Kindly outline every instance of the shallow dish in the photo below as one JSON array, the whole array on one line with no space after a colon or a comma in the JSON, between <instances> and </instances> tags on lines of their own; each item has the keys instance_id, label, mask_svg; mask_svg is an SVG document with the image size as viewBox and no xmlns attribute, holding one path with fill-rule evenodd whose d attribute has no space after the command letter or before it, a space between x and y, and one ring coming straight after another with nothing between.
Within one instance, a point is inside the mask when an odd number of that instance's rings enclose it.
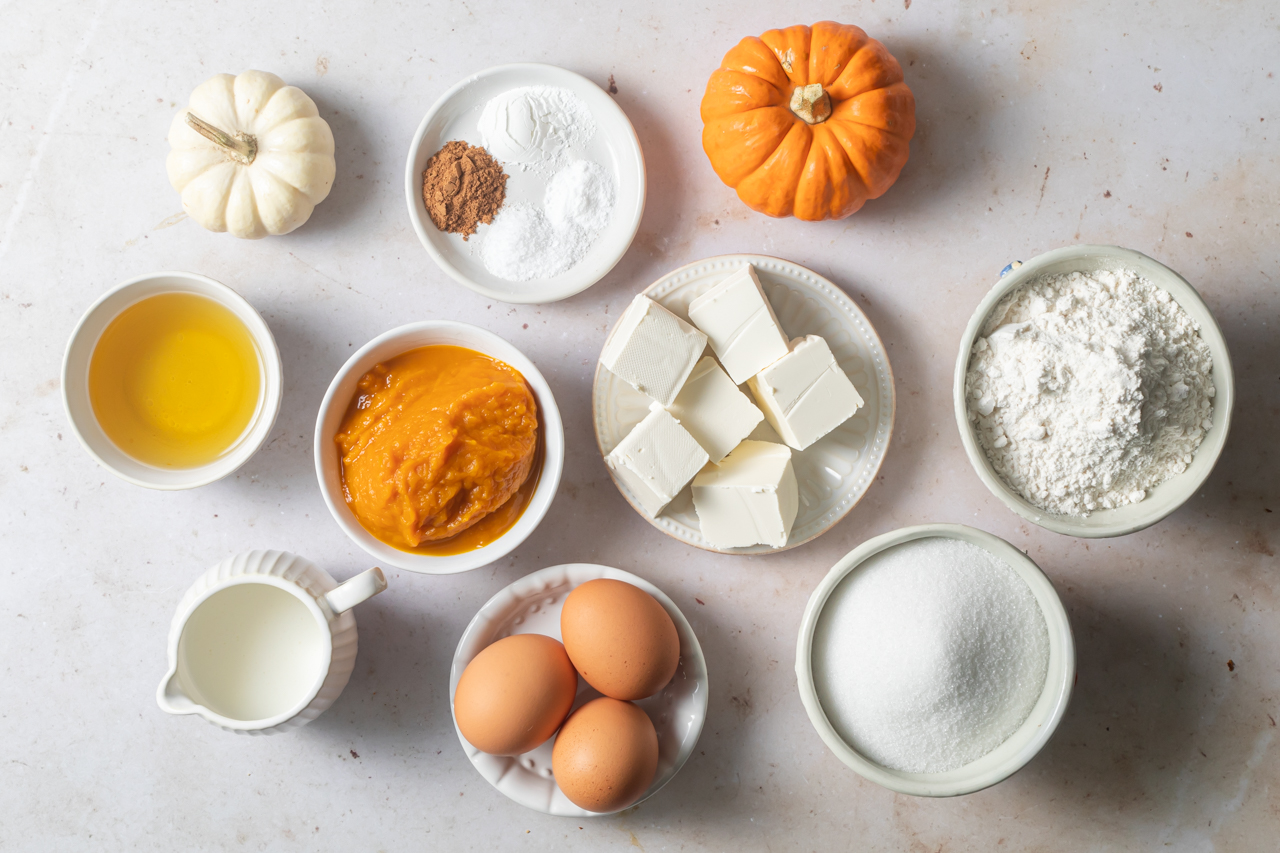
<instances>
[{"instance_id":1,"label":"shallow dish","mask_svg":"<svg viewBox=\"0 0 1280 853\"><path fill-rule=\"evenodd\" d=\"M409 149L405 175L406 200L413 227L430 256L449 276L480 294L509 303L548 303L572 296L602 279L625 254L639 226L645 202L646 178L643 157L636 131L618 104L595 83L571 71L550 65L522 63L494 67L468 77L453 86L431 107L419 126ZM615 182L615 206L609 223L584 258L564 273L552 278L513 283L489 273L479 255L487 225L466 241L459 235L442 232L431 222L422 197L422 177L428 160L449 141L462 140L474 146L483 144L477 123L484 105L493 97L511 89L541 85L569 89L588 106L596 123L596 133L580 154L610 170ZM518 168L508 170L507 203L527 202L540 207L546 181Z\"/></svg>"},{"instance_id":2,"label":"shallow dish","mask_svg":"<svg viewBox=\"0 0 1280 853\"><path fill-rule=\"evenodd\" d=\"M804 451L793 451L793 462L800 492L800 508L787 544L780 549L764 545L724 550L713 547L703 539L688 485L656 519L642 510L625 485L610 472L616 486L641 516L664 532L688 544L719 553L748 554L770 553L798 546L828 531L860 500L873 481L886 455L892 431L895 403L893 376L884 347L865 315L845 293L828 280L796 264L769 256L738 254L720 256L689 264L658 280L641 292L687 321L689 302L747 262L755 266L764 290L788 338L817 333L826 339L839 363L866 403L851 419ZM593 389L593 417L598 447L605 457L647 413L651 400L597 363ZM765 422L750 437L783 443Z\"/></svg>"},{"instance_id":3,"label":"shallow dish","mask_svg":"<svg viewBox=\"0 0 1280 853\"><path fill-rule=\"evenodd\" d=\"M156 272L128 280L104 294L86 311L71 335L64 355L62 371L62 395L70 426L80 443L99 464L120 478L137 485L160 490L178 490L198 487L218 480L237 470L261 447L272 430L282 399L283 373L278 349L269 327L251 304L229 287L205 276L184 272ZM260 394L257 408L243 436L219 458L203 466L169 469L156 467L135 459L117 447L103 431L94 414L88 388L89 365L98 341L109 324L126 308L149 297L172 292L194 293L213 299L233 312L244 324L253 339L259 356Z\"/></svg>"},{"instance_id":4,"label":"shallow dish","mask_svg":"<svg viewBox=\"0 0 1280 853\"><path fill-rule=\"evenodd\" d=\"M811 722L826 745L842 762L867 779L896 792L917 796L948 797L976 792L1004 780L1028 763L1047 743L1065 713L1075 681L1075 655L1073 638L1068 617L1052 584L1029 557L998 537L963 525L931 524L904 528L871 539L848 554L835 565L812 594L804 612L797 646L796 671L800 695ZM866 758L841 738L826 716L814 682L812 670L814 635L825 605L833 591L868 558L888 548L911 540L936 537L952 538L978 545L1008 564L1028 584L1043 613L1049 633L1049 660L1042 694L1021 727L994 751L960 768L940 773L912 773L888 769Z\"/></svg>"},{"instance_id":5,"label":"shallow dish","mask_svg":"<svg viewBox=\"0 0 1280 853\"><path fill-rule=\"evenodd\" d=\"M1227 438L1234 402L1234 382L1230 357L1224 337L1213 316L1196 290L1173 270L1139 252L1114 246L1080 245L1053 250L1022 264L1006 266L1001 279L976 308L963 334L954 375L953 394L954 410L964 449L975 471L990 491L1015 513L1047 530L1083 538L1104 538L1129 534L1153 525L1177 510L1201 487L1219 458ZM965 402L965 378L973 344L989 315L1002 298L1044 275L1074 272L1133 270L1153 285L1169 293L1196 323L1213 359L1212 381L1215 387L1212 423L1188 468L1148 492L1145 500L1112 509L1098 510L1083 518L1055 514L1035 506L1007 485L988 461L969 420Z\"/></svg>"},{"instance_id":6,"label":"shallow dish","mask_svg":"<svg viewBox=\"0 0 1280 853\"><path fill-rule=\"evenodd\" d=\"M564 461L564 431L552 391L532 361L500 336L468 324L450 321L425 321L397 327L371 340L350 357L334 377L324 397L317 416L314 440L314 456L318 481L323 498L338 525L357 544L380 561L406 570L428 574L450 574L482 567L506 555L527 538L546 515L558 488ZM453 345L473 350L504 362L522 374L537 399L543 458L540 478L529 503L515 524L500 537L481 548L459 554L438 556L401 551L377 539L361 526L344 499L339 453L334 438L362 376L380 362L410 350L429 345Z\"/></svg>"},{"instance_id":7,"label":"shallow dish","mask_svg":"<svg viewBox=\"0 0 1280 853\"><path fill-rule=\"evenodd\" d=\"M610 578L633 584L653 596L671 616L680 638L680 665L673 680L656 695L635 703L649 715L659 735L659 760L655 777L645 794L627 809L653 796L677 773L694 750L705 721L709 689L705 658L691 626L670 598L648 581L622 570L594 564L567 564L543 569L517 580L492 597L475 615L459 642L452 664L449 691L451 712L459 678L469 662L487 646L507 636L520 633L541 633L561 641L560 614L565 598L578 585L597 578ZM454 720L456 733L471 762L487 781L509 798L531 809L556 816L585 817L604 813L589 812L575 805L560 791L552 776L551 759L555 737L529 753L514 757L489 755L476 749L463 737ZM574 709L600 695L580 678Z\"/></svg>"}]
</instances>

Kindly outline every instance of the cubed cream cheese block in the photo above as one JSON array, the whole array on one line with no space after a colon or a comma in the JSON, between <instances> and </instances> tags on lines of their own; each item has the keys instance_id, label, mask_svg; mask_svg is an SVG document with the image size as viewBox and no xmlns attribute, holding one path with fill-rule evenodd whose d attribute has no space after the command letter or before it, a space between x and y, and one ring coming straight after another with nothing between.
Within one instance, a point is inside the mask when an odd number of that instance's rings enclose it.
<instances>
[{"instance_id":1,"label":"cubed cream cheese block","mask_svg":"<svg viewBox=\"0 0 1280 853\"><path fill-rule=\"evenodd\" d=\"M708 454L685 428L659 404L653 403L649 414L605 457L606 464L628 488L648 515L656 517L709 460Z\"/></svg>"},{"instance_id":2,"label":"cubed cream cheese block","mask_svg":"<svg viewBox=\"0 0 1280 853\"><path fill-rule=\"evenodd\" d=\"M765 416L732 381L710 355L698 362L668 411L683 425L707 453L712 463L718 463L756 428Z\"/></svg>"},{"instance_id":3,"label":"cubed cream cheese block","mask_svg":"<svg viewBox=\"0 0 1280 853\"><path fill-rule=\"evenodd\" d=\"M708 336L713 350L734 384L740 385L762 369L788 353L787 339L762 289L754 268L747 264L692 301L689 308L689 316L693 323Z\"/></svg>"},{"instance_id":4,"label":"cubed cream cheese block","mask_svg":"<svg viewBox=\"0 0 1280 853\"><path fill-rule=\"evenodd\" d=\"M706 335L641 293L637 295L619 322L617 328L602 352L600 360L604 367L624 381L664 406L670 406L707 345Z\"/></svg>"},{"instance_id":5,"label":"cubed cream cheese block","mask_svg":"<svg viewBox=\"0 0 1280 853\"><path fill-rule=\"evenodd\" d=\"M837 363L826 341L820 336L811 335L791 341L789 353L762 370L747 383L769 423L783 440L794 449L804 450L848 419L864 404L853 384Z\"/></svg>"},{"instance_id":6,"label":"cubed cream cheese block","mask_svg":"<svg viewBox=\"0 0 1280 853\"><path fill-rule=\"evenodd\" d=\"M747 439L717 465L708 465L693 479L693 503L700 521L702 537L717 548L745 547L758 544L782 547L787 543L799 506L798 488L792 462L792 450L785 445Z\"/></svg>"}]
</instances>

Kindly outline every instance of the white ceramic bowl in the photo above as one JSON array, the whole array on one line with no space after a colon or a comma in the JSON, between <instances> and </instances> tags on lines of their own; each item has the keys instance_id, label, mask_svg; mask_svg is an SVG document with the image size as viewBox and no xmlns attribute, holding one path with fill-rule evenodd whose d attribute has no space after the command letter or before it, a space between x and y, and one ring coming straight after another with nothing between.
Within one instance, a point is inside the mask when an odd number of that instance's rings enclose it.
<instances>
[{"instance_id":1,"label":"white ceramic bowl","mask_svg":"<svg viewBox=\"0 0 1280 853\"><path fill-rule=\"evenodd\" d=\"M917 796L948 797L976 792L1004 780L1028 763L1047 743L1065 713L1075 681L1075 657L1073 637L1067 615L1051 583L1030 558L999 537L963 525L933 524L904 528L870 539L837 562L810 597L803 617L797 646L796 671L801 698L811 722L824 742L841 761L867 779L896 792ZM843 740L826 716L812 671L815 632L823 616L823 609L834 590L868 558L888 548L912 540L936 537L952 538L978 545L1004 561L1028 584L1044 616L1049 636L1049 658L1046 679L1041 695L1021 727L994 751L957 769L940 773L910 773L886 768L868 759Z\"/></svg>"},{"instance_id":2,"label":"white ceramic bowl","mask_svg":"<svg viewBox=\"0 0 1280 853\"><path fill-rule=\"evenodd\" d=\"M82 445L96 461L113 474L136 485L162 490L188 489L211 483L237 470L262 446L272 429L281 404L283 377L279 352L270 329L252 305L232 289L203 275L173 271L154 273L130 279L104 294L87 310L72 333L64 355L62 374L63 400L71 428ZM260 360L260 397L253 418L239 441L216 460L203 466L178 469L159 468L139 461L118 448L103 431L92 410L88 387L89 364L99 339L109 324L126 308L146 298L170 292L189 292L212 298L236 314L251 334Z\"/></svg>"},{"instance_id":3,"label":"white ceramic bowl","mask_svg":"<svg viewBox=\"0 0 1280 853\"><path fill-rule=\"evenodd\" d=\"M644 519L674 538L704 550L736 554L772 553L801 545L833 528L869 490L887 453L895 416L895 390L891 367L884 346L865 315L845 292L828 280L792 262L763 255L733 254L693 262L668 274L641 292L687 321L689 303L743 264L752 264L788 338L821 334L865 402L857 414L805 450L791 454L800 493L800 507L787 544L780 549L765 545L728 549L714 548L702 536L689 485L655 519L642 509L624 483L609 473L622 495ZM612 374L597 362L592 399L595 432L601 455L606 457L645 415L652 400ZM749 437L782 443L766 421Z\"/></svg>"},{"instance_id":4,"label":"white ceramic bowl","mask_svg":"<svg viewBox=\"0 0 1280 853\"><path fill-rule=\"evenodd\" d=\"M1011 266L978 306L963 333L954 375L953 395L955 415L967 456L981 480L994 495L1020 516L1050 531L1085 538L1104 538L1128 534L1153 525L1174 512L1198 490L1210 474L1226 443L1234 402L1234 382L1230 356L1223 335L1207 305L1191 285L1173 270L1138 252L1114 246L1078 245L1050 251L1015 267ZM965 376L973 345L993 309L1005 296L1044 275L1077 272L1114 271L1132 269L1156 287L1167 291L1199 327L1213 359L1212 381L1215 387L1212 422L1188 469L1150 490L1143 501L1111 509L1098 510L1083 518L1060 515L1036 507L1007 485L991 465L979 443L967 413L965 401Z\"/></svg>"},{"instance_id":5,"label":"white ceramic bowl","mask_svg":"<svg viewBox=\"0 0 1280 853\"><path fill-rule=\"evenodd\" d=\"M673 680L656 695L635 703L650 716L659 738L659 760L654 780L641 798L625 808L629 808L653 796L677 773L694 750L705 721L709 686L705 659L696 636L681 611L660 589L642 578L621 570L593 564L568 564L543 569L519 579L496 594L477 612L460 639L452 664L449 690L451 711L458 681L469 662L490 644L515 633L541 633L561 641L560 614L566 596L581 583L602 577L628 582L651 594L669 613L680 636L680 663ZM531 809L556 816L585 817L597 815L573 804L559 789L552 776L551 759L555 737L533 751L519 756L494 756L479 751L462 736L455 719L455 730L471 762L488 782L512 800ZM580 678L574 709L601 695Z\"/></svg>"},{"instance_id":6,"label":"white ceramic bowl","mask_svg":"<svg viewBox=\"0 0 1280 853\"><path fill-rule=\"evenodd\" d=\"M511 303L547 303L570 297L602 279L626 253L638 228L644 208L646 189L645 164L637 135L627 116L612 98L591 81L575 73L552 65L525 63L494 67L470 76L453 86L433 105L420 124L409 149L405 175L406 200L412 225L431 258L453 279L485 296ZM422 197L422 178L428 159L450 141L459 139L475 146L483 143L477 126L482 108L492 98L511 89L529 86L548 86L569 89L587 105L596 123L596 133L579 154L598 163L614 176L615 204L610 222L582 260L557 277L519 282L507 281L488 272L478 252L489 226L483 226L465 242L460 235L443 233L431 222ZM546 181L534 172L508 167L507 204L525 202L540 208Z\"/></svg>"},{"instance_id":7,"label":"white ceramic bowl","mask_svg":"<svg viewBox=\"0 0 1280 853\"><path fill-rule=\"evenodd\" d=\"M314 455L319 486L327 507L340 527L355 542L381 562L424 574L450 574L482 567L508 554L527 538L546 515L558 488L564 463L564 434L561 418L551 389L535 365L509 342L484 329L455 321L424 321L397 327L371 340L350 357L334 377L322 401L317 418L314 439ZM440 556L404 552L380 541L361 526L344 499L339 452L333 439L356 391L357 381L376 364L410 350L429 345L451 345L471 349L504 362L522 374L535 395L539 411L539 430L543 456L540 478L527 507L514 525L496 540L480 548L460 554Z\"/></svg>"}]
</instances>

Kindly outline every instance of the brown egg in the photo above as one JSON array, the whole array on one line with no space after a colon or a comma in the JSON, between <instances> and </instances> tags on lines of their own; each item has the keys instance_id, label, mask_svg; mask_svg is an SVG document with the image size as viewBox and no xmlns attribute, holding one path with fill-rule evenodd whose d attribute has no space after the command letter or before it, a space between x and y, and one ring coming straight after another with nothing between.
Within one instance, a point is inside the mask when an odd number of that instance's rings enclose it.
<instances>
[{"instance_id":1,"label":"brown egg","mask_svg":"<svg viewBox=\"0 0 1280 853\"><path fill-rule=\"evenodd\" d=\"M553 746L552 771L557 784L571 802L589 811L604 812L621 809L638 799L651 784L656 772L659 753L657 734L649 717L635 704L601 696L585 704L572 714L562 727Z\"/></svg>"},{"instance_id":2,"label":"brown egg","mask_svg":"<svg viewBox=\"0 0 1280 853\"><path fill-rule=\"evenodd\" d=\"M466 740L483 752L499 755L517 755L534 749L553 735L571 709L577 689L577 674L560 642L541 634L518 634L501 639L485 648L468 664L459 680L454 697L454 714L459 729Z\"/></svg>"},{"instance_id":3,"label":"brown egg","mask_svg":"<svg viewBox=\"0 0 1280 853\"><path fill-rule=\"evenodd\" d=\"M567 597L561 613L561 630L566 651L574 665L590 685L607 696L623 700L635 700L650 696L666 685L675 674L679 660L679 637L671 617L660 603L650 595L632 584L612 579L595 579L578 586Z\"/></svg>"}]
</instances>

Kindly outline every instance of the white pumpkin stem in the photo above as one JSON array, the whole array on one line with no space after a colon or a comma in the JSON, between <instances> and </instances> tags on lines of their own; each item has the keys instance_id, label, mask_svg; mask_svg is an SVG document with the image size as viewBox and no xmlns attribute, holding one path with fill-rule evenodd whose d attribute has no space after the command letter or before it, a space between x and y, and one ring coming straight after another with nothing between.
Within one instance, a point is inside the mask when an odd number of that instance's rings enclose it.
<instances>
[{"instance_id":1,"label":"white pumpkin stem","mask_svg":"<svg viewBox=\"0 0 1280 853\"><path fill-rule=\"evenodd\" d=\"M831 115L832 109L831 99L820 84L812 84L804 86L798 86L794 89L790 103L791 111L807 123L811 125L823 122Z\"/></svg>"},{"instance_id":2,"label":"white pumpkin stem","mask_svg":"<svg viewBox=\"0 0 1280 853\"><path fill-rule=\"evenodd\" d=\"M251 135L240 132L229 134L197 117L192 112L187 112L185 118L189 126L206 138L225 149L227 154L233 159L245 165L251 164L257 156L257 139Z\"/></svg>"}]
</instances>

